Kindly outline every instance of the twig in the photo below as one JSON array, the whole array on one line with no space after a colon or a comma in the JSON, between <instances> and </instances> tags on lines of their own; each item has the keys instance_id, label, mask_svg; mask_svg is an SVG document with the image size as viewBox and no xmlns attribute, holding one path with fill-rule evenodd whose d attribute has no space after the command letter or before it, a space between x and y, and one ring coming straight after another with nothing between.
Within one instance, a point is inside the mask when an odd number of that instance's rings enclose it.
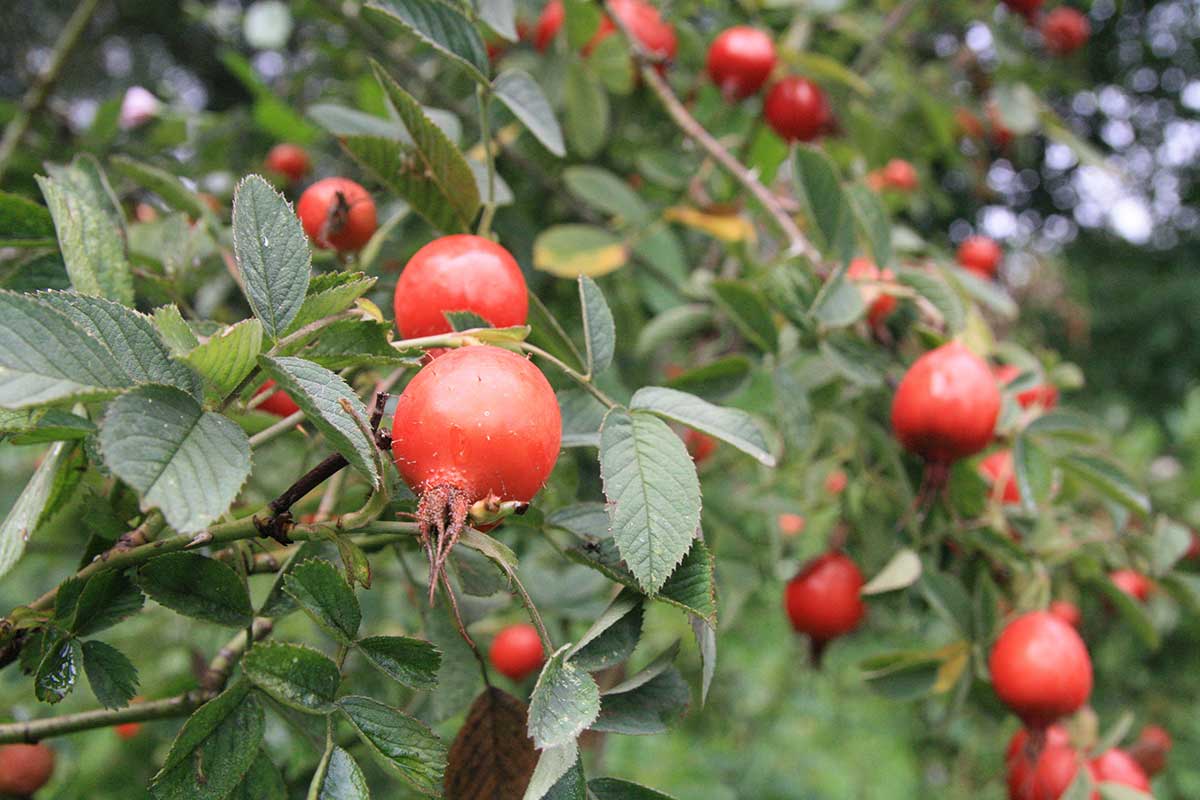
<instances>
[{"instance_id":1,"label":"twig","mask_svg":"<svg viewBox=\"0 0 1200 800\"><path fill-rule=\"evenodd\" d=\"M608 0L605 4L609 18L627 40L644 81L658 98L677 125L686 135L693 139L752 195L770 216L787 239L789 254L804 256L815 265L822 260L819 251L803 234L795 222L784 210L775 196L759 179L704 128L688 111L656 68L653 57L647 53Z\"/></svg>"},{"instance_id":2,"label":"twig","mask_svg":"<svg viewBox=\"0 0 1200 800\"><path fill-rule=\"evenodd\" d=\"M859 53L852 65L853 72L863 76L873 68L887 41L895 32L915 11L917 4L916 0L904 0L888 15L878 36L866 44Z\"/></svg>"},{"instance_id":3,"label":"twig","mask_svg":"<svg viewBox=\"0 0 1200 800\"><path fill-rule=\"evenodd\" d=\"M262 445L294 429L306 416L301 409L291 415L282 419L249 438L249 444L252 449Z\"/></svg>"},{"instance_id":4,"label":"twig","mask_svg":"<svg viewBox=\"0 0 1200 800\"><path fill-rule=\"evenodd\" d=\"M477 89L481 134L481 142L484 149L484 158L486 166L487 182L487 196L481 216L478 228L478 235L485 237L490 235L492 221L496 211L495 191L496 181L495 161L492 147L490 119L489 113L491 98L491 90L481 85Z\"/></svg>"},{"instance_id":5,"label":"twig","mask_svg":"<svg viewBox=\"0 0 1200 800\"><path fill-rule=\"evenodd\" d=\"M66 23L57 40L46 68L36 78L23 97L20 106L6 127L0 142L0 180L2 180L8 164L37 113L41 109L58 79L68 57L82 35L99 4L99 0L82 0Z\"/></svg>"},{"instance_id":6,"label":"twig","mask_svg":"<svg viewBox=\"0 0 1200 800\"><path fill-rule=\"evenodd\" d=\"M522 350L551 362L568 376L586 389L608 408L613 408L618 405L614 400L596 386L590 377L578 372L562 361L544 350L526 342L521 342L519 346Z\"/></svg>"}]
</instances>

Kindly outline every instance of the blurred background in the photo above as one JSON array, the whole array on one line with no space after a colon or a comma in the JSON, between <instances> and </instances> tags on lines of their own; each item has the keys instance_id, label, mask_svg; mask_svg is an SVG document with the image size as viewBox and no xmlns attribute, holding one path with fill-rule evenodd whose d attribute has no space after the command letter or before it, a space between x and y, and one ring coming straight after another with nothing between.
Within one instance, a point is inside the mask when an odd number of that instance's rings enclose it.
<instances>
[{"instance_id":1,"label":"blurred background","mask_svg":"<svg viewBox=\"0 0 1200 800\"><path fill-rule=\"evenodd\" d=\"M1084 387L1067 401L1099 415L1117 435L1118 450L1148 483L1157 507L1200 526L1200 209L1196 167L1200 162L1200 0L1084 2L1094 35L1068 67L1032 55L1032 34L998 3L950 0L924 12L903 53L883 58L884 83L939 86L941 63L953 61L973 78L941 84L942 93L889 95L898 126L874 132L865 111L843 115L844 135L861 148L903 152L923 174L923 196L897 214L916 234L952 244L977 231L1001 241L1008 253L1002 277L1023 310L1016 341L1047 344L1082 370ZM775 516L737 512L722 521L739 529L741 557L721 561L721 658L707 707L661 737L612 737L593 754L611 772L689 799L860 798L877 800L925 797L1002 799L1002 753L1015 722L988 724L957 718L951 704L913 704L867 687L854 667L865 656L904 644L904 607L888 608L902 623L890 633L872 627L832 646L819 673L788 628L774 592L754 591L763 581L777 587ZM309 146L318 175L345 168L346 160L305 110L326 101L371 111L383 107L365 61L369 48L389 46L341 23L341 1L101 0L82 38L4 172L1 188L37 198L33 177L45 160L64 160L71 151L126 152L167 165L227 205L237 177L258 169L270 145L285 139ZM1129 657L1139 645L1085 601L1085 636L1108 683L1096 710L1110 720L1128 697L1139 697L1139 714L1170 729L1177 739L1171 767L1156 784L1159 798L1200 798L1200 623L1180 619L1160 651ZM135 798L166 751L174 722L160 722L129 742L101 730L59 741L66 765L44 797ZM8 1L0 31L0 126L16 115L27 88L48 65L54 40L78 4L69 0ZM188 640L195 628L160 610L118 629L149 694L168 694L195 650L211 650L220 640ZM518 198L540 198L501 209L496 225L505 243L527 264L533 236L548 216L570 216L557 199L541 202L540 181L557 169L539 150L499 164L502 177ZM1002 80L1032 87L1061 127L1021 126L1027 97L1000 97L1012 140L999 147L956 136L955 111L974 91ZM18 569L0 581L0 607L13 607L57 580L76 525L88 523L86 507L38 535ZM799 7L816 20L810 46L822 49L822 31L855 24L855 0L769 0L756 12L783 26ZM664 4L666 15L698 20L697 29L681 35L680 60L694 77L722 13L717 3L681 0ZM822 490L823 471L797 481L794 505L817 531L833 524L843 500ZM0 447L0 511L7 511L31 471L40 448ZM427 79L435 70L418 56L402 82L430 106L451 108L462 86ZM404 220L379 265L383 295L424 233L417 220ZM119 124L122 99L130 87L143 86L163 103L153 123L132 131ZM34 712L25 677L9 669L0 674L0 712L16 719ZM638 170L632 143L612 142L601 160L623 174ZM677 615L652 613L646 628L663 643L680 633ZM545 77L551 95L562 90L526 46L505 56ZM381 586L367 595L374 614L384 616L405 602ZM569 609L573 600L559 575L541 589L545 601ZM282 466L313 457L300 444L270 451ZM636 127L648 105L613 111L620 124ZM700 117L714 102L701 88L676 86L692 95ZM8 269L0 285L21 289L21 274ZM62 710L87 708L89 698L76 693Z\"/></svg>"}]
</instances>

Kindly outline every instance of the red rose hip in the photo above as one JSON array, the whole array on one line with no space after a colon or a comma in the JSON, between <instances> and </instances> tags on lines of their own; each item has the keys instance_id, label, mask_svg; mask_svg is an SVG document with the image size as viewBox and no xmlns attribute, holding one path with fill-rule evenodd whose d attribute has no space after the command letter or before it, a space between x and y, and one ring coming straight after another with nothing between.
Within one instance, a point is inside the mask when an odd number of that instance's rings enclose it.
<instances>
[{"instance_id":1,"label":"red rose hip","mask_svg":"<svg viewBox=\"0 0 1200 800\"><path fill-rule=\"evenodd\" d=\"M1074 628L1078 629L1082 621L1082 616L1080 610L1075 604L1068 601L1057 600L1050 603L1048 610L1049 612Z\"/></svg>"},{"instance_id":2,"label":"red rose hip","mask_svg":"<svg viewBox=\"0 0 1200 800\"><path fill-rule=\"evenodd\" d=\"M565 20L565 8L562 0L551 0L544 7L536 22L533 38L534 47L539 51L543 52L549 48Z\"/></svg>"},{"instance_id":3,"label":"red rose hip","mask_svg":"<svg viewBox=\"0 0 1200 800\"><path fill-rule=\"evenodd\" d=\"M907 450L934 464L947 464L980 451L991 441L1002 400L995 379L985 363L959 342L950 342L923 355L913 363L898 386L892 406L892 424L896 437Z\"/></svg>"},{"instance_id":4,"label":"red rose hip","mask_svg":"<svg viewBox=\"0 0 1200 800\"><path fill-rule=\"evenodd\" d=\"M748 26L737 26L725 30L715 38L710 46L707 57L707 72L712 81L719 87L726 98L742 99L756 93L764 84L774 69L777 59L774 44L770 37L762 31Z\"/></svg>"},{"instance_id":5,"label":"red rose hip","mask_svg":"<svg viewBox=\"0 0 1200 800\"><path fill-rule=\"evenodd\" d=\"M1165 729L1157 725L1147 725L1142 731L1137 742L1129 750L1129 755L1135 760L1148 776L1152 776L1160 772L1165 768L1168 755L1173 746L1172 737Z\"/></svg>"},{"instance_id":6,"label":"red rose hip","mask_svg":"<svg viewBox=\"0 0 1200 800\"><path fill-rule=\"evenodd\" d=\"M1090 695L1093 680L1091 660L1085 644L1073 627L1048 612L1038 611L1025 614L1008 624L997 640L990 654L989 663L994 689L1001 700L1031 728L1042 728L1082 707Z\"/></svg>"},{"instance_id":7,"label":"red rose hip","mask_svg":"<svg viewBox=\"0 0 1200 800\"><path fill-rule=\"evenodd\" d=\"M1022 501L1016 481L1011 450L1003 449L990 454L979 463L979 471L992 487L992 497L998 497L1004 504L1018 504Z\"/></svg>"},{"instance_id":8,"label":"red rose hip","mask_svg":"<svg viewBox=\"0 0 1200 800\"><path fill-rule=\"evenodd\" d=\"M275 388L275 380L269 380L254 394L256 396L267 395L264 399L256 405L258 409L282 418L288 417L300 410L292 398L284 391Z\"/></svg>"},{"instance_id":9,"label":"red rose hip","mask_svg":"<svg viewBox=\"0 0 1200 800\"><path fill-rule=\"evenodd\" d=\"M20 797L30 796L49 781L54 769L55 757L53 751L44 744L13 744L0 746L0 794L12 795Z\"/></svg>"},{"instance_id":10,"label":"red rose hip","mask_svg":"<svg viewBox=\"0 0 1200 800\"><path fill-rule=\"evenodd\" d=\"M838 552L831 552L817 558L807 564L787 585L785 592L785 609L794 629L811 637L815 643L822 644L852 631L860 624L866 612L860 593L864 580L860 570L850 558Z\"/></svg>"},{"instance_id":11,"label":"red rose hip","mask_svg":"<svg viewBox=\"0 0 1200 800\"><path fill-rule=\"evenodd\" d=\"M847 274L849 278L861 284L860 292L868 309L867 316L871 327L878 327L896 309L897 301L895 297L883 291L879 284L893 282L896 275L889 269L880 270L873 262L865 258L855 258L849 264Z\"/></svg>"},{"instance_id":12,"label":"red rose hip","mask_svg":"<svg viewBox=\"0 0 1200 800\"><path fill-rule=\"evenodd\" d=\"M1144 602L1148 599L1153 587L1152 583L1148 577L1141 573L1131 569L1119 569L1110 574L1111 581L1124 593L1139 602Z\"/></svg>"},{"instance_id":13,"label":"red rose hip","mask_svg":"<svg viewBox=\"0 0 1200 800\"><path fill-rule=\"evenodd\" d=\"M276 145L269 151L265 160L265 165L268 170L283 176L293 183L297 183L307 175L311 168L311 163L309 157L304 149L297 145L288 143L282 143Z\"/></svg>"},{"instance_id":14,"label":"red rose hip","mask_svg":"<svg viewBox=\"0 0 1200 800\"><path fill-rule=\"evenodd\" d=\"M1139 764L1129 753L1117 748L1111 748L1091 761L1091 769L1097 782L1118 784L1148 793L1151 789L1149 777Z\"/></svg>"},{"instance_id":15,"label":"red rose hip","mask_svg":"<svg viewBox=\"0 0 1200 800\"><path fill-rule=\"evenodd\" d=\"M304 191L297 205L297 213L307 234L317 247L351 253L360 249L370 240L377 227L375 204L369 193L359 184L346 178L332 177L315 182Z\"/></svg>"},{"instance_id":16,"label":"red rose hip","mask_svg":"<svg viewBox=\"0 0 1200 800\"><path fill-rule=\"evenodd\" d=\"M962 267L983 277L988 278L994 278L1001 260L1002 254L1000 247L994 240L983 236L971 236L962 242L957 251L957 260Z\"/></svg>"},{"instance_id":17,"label":"red rose hip","mask_svg":"<svg viewBox=\"0 0 1200 800\"><path fill-rule=\"evenodd\" d=\"M1064 56L1072 53L1084 46L1090 37L1091 29L1087 17L1076 9L1065 6L1061 6L1049 12L1041 22L1041 31L1047 50L1056 55Z\"/></svg>"},{"instance_id":18,"label":"red rose hip","mask_svg":"<svg viewBox=\"0 0 1200 800\"><path fill-rule=\"evenodd\" d=\"M801 77L790 76L780 80L770 90L764 104L764 113L769 124L780 137L788 141L812 141L828 129L832 121L832 115L823 91L813 82Z\"/></svg>"},{"instance_id":19,"label":"red rose hip","mask_svg":"<svg viewBox=\"0 0 1200 800\"><path fill-rule=\"evenodd\" d=\"M1002 0L1003 3L1013 11L1023 17L1028 21L1032 21L1043 4L1044 0Z\"/></svg>"},{"instance_id":20,"label":"red rose hip","mask_svg":"<svg viewBox=\"0 0 1200 800\"><path fill-rule=\"evenodd\" d=\"M397 329L406 339L451 332L452 327L445 316L445 312L466 311L476 313L497 328L526 324L528 305L527 287L521 270L513 256L502 246L482 237L464 234L441 237L422 247L407 263L395 288L394 307Z\"/></svg>"},{"instance_id":21,"label":"red rose hip","mask_svg":"<svg viewBox=\"0 0 1200 800\"><path fill-rule=\"evenodd\" d=\"M493 640L489 653L489 659L494 668L502 674L514 681L521 681L539 669L545 659L542 644L534 625L525 623L512 625L503 629Z\"/></svg>"}]
</instances>

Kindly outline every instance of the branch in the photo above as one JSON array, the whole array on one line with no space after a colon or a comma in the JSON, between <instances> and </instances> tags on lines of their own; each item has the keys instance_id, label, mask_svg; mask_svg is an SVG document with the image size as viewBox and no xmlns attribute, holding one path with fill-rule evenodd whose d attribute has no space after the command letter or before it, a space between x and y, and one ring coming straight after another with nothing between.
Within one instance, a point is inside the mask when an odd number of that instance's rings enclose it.
<instances>
[{"instance_id":1,"label":"branch","mask_svg":"<svg viewBox=\"0 0 1200 800\"><path fill-rule=\"evenodd\" d=\"M69 55L82 35L99 4L99 0L83 0L76 8L62 30L56 42L46 69L38 75L23 97L20 106L6 127L0 142L0 181L5 171L21 140L27 131L34 117L43 106L59 76Z\"/></svg>"},{"instance_id":2,"label":"branch","mask_svg":"<svg viewBox=\"0 0 1200 800\"><path fill-rule=\"evenodd\" d=\"M132 704L120 709L99 709L43 719L0 725L0 744L21 743L33 743L44 739L81 731L132 722L141 722L187 715L218 695L227 682L235 663L245 651L247 644L246 631L240 631L219 652L210 664L203 680L201 688L165 699ZM254 636L256 641L268 636L273 626L269 619L261 618L254 621Z\"/></svg>"},{"instance_id":3,"label":"branch","mask_svg":"<svg viewBox=\"0 0 1200 800\"><path fill-rule=\"evenodd\" d=\"M816 265L821 261L821 255L814 245L805 237L795 222L782 207L778 199L757 177L710 134L687 110L666 81L658 72L653 57L645 51L619 15L615 13L610 2L605 2L608 17L627 40L644 81L657 96L678 127L688 136L693 139L752 195L770 216L787 239L789 254L804 256Z\"/></svg>"}]
</instances>

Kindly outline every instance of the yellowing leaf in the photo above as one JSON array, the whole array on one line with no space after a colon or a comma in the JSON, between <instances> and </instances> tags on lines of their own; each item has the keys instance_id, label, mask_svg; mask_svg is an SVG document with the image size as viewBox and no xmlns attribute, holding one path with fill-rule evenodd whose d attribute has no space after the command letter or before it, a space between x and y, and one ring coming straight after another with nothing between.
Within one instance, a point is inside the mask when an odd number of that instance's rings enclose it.
<instances>
[{"instance_id":1,"label":"yellowing leaf","mask_svg":"<svg viewBox=\"0 0 1200 800\"><path fill-rule=\"evenodd\" d=\"M664 218L691 228L699 230L725 242L754 241L756 234L752 223L746 218L738 214L716 214L704 212L697 209L683 206L674 206L665 210Z\"/></svg>"},{"instance_id":2,"label":"yellowing leaf","mask_svg":"<svg viewBox=\"0 0 1200 800\"><path fill-rule=\"evenodd\" d=\"M375 303L368 299L359 297L355 302L355 308L366 316L378 322L384 322L384 317L382 311Z\"/></svg>"},{"instance_id":3,"label":"yellowing leaf","mask_svg":"<svg viewBox=\"0 0 1200 800\"><path fill-rule=\"evenodd\" d=\"M958 642L941 649L941 652L945 654L946 658L938 669L937 677L931 691L935 693L943 693L950 690L957 682L967 666L969 658L969 649L964 642Z\"/></svg>"},{"instance_id":4,"label":"yellowing leaf","mask_svg":"<svg viewBox=\"0 0 1200 800\"><path fill-rule=\"evenodd\" d=\"M533 255L535 268L561 277L574 279L581 275L597 277L613 272L628 263L629 249L621 239L598 227L575 224L552 226L537 237L534 244Z\"/></svg>"}]
</instances>

